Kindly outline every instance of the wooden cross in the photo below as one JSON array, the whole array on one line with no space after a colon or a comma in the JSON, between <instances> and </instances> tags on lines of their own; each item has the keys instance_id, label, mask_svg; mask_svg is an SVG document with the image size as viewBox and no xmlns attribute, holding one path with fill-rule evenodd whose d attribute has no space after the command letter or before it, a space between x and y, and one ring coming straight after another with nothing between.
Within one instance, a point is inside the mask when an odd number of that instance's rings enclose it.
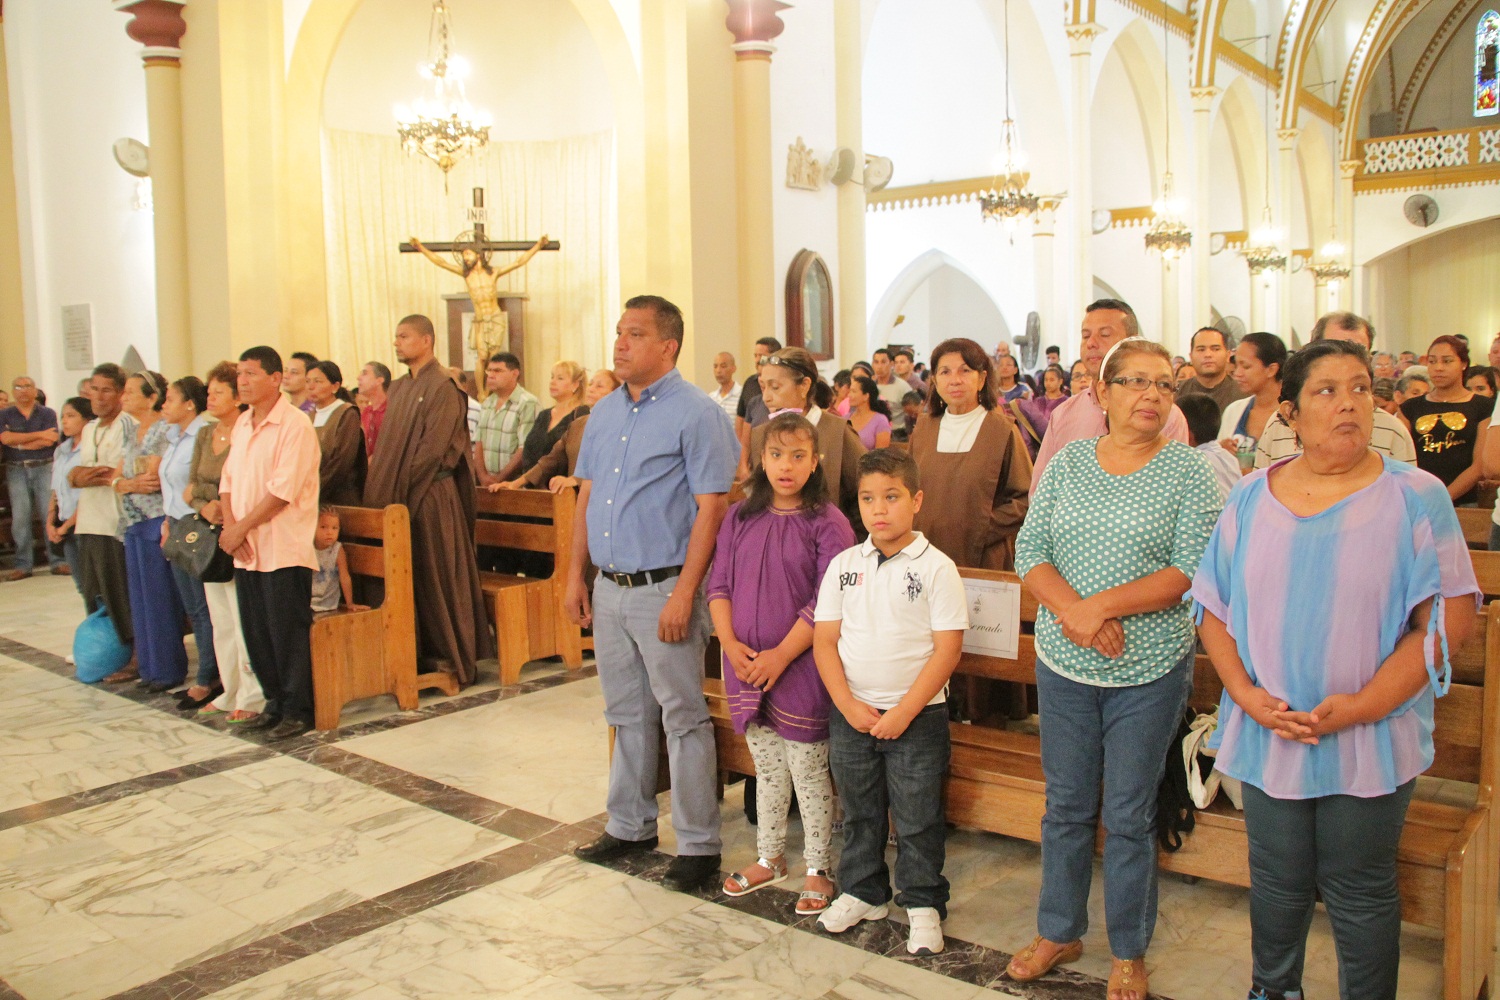
<instances>
[{"instance_id":1,"label":"wooden cross","mask_svg":"<svg viewBox=\"0 0 1500 1000\"><path fill-rule=\"evenodd\" d=\"M534 241L490 241L487 237L485 219L484 188L476 186L473 190L473 204L467 213L472 224L475 239L471 241L425 243L427 249L437 252L460 252L466 249L481 252L493 251L506 252L519 252L529 250L534 246ZM419 248L409 242L404 242L399 245L400 252L407 253L419 252ZM540 248L547 251L560 251L560 242L552 239Z\"/></svg>"}]
</instances>

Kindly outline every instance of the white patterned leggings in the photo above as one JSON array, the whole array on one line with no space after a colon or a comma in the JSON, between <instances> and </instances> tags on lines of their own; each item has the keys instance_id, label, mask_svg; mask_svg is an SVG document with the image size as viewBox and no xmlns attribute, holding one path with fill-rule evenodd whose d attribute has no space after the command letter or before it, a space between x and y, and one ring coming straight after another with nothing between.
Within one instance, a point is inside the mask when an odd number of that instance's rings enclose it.
<instances>
[{"instance_id":1,"label":"white patterned leggings","mask_svg":"<svg viewBox=\"0 0 1500 1000\"><path fill-rule=\"evenodd\" d=\"M758 815L757 848L761 857L770 860L784 855L792 788L796 790L804 832L804 855L808 868L828 869L831 862L831 840L834 799L829 764L829 745L827 739L814 743L803 743L786 739L769 728L751 724L746 727L746 740L757 769L756 803Z\"/></svg>"}]
</instances>

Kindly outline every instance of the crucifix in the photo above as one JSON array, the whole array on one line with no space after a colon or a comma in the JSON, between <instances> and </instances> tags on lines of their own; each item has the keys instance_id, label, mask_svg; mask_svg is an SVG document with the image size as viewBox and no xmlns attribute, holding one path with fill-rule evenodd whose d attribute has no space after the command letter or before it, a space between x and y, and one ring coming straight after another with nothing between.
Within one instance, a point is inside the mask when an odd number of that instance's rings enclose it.
<instances>
[{"instance_id":1,"label":"crucifix","mask_svg":"<svg viewBox=\"0 0 1500 1000\"><path fill-rule=\"evenodd\" d=\"M451 242L424 244L414 237L399 246L400 253L422 253L433 264L463 277L474 312L470 341L478 357L476 377L480 386L484 385L484 364L491 354L506 347L509 340L508 312L501 306L497 290L500 278L526 265L539 252L560 250L560 243L544 235L534 243L522 241L490 241L485 230L486 213L483 187L475 187L473 191L473 206L467 211L472 228ZM522 257L498 270L490 265L490 255L495 252L522 252ZM439 253L454 254L456 264L445 260Z\"/></svg>"}]
</instances>

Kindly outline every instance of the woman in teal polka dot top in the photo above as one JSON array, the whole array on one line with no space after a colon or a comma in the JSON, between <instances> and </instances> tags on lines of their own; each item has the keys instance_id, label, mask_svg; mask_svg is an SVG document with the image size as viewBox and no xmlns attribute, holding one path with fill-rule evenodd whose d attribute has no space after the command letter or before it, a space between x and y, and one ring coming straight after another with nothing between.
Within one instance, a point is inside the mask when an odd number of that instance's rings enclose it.
<instances>
[{"instance_id":1,"label":"woman in teal polka dot top","mask_svg":"<svg viewBox=\"0 0 1500 1000\"><path fill-rule=\"evenodd\" d=\"M1032 980L1081 954L1099 815L1108 831L1103 861L1107 927L1113 959L1109 996L1145 1000L1148 990L1143 960L1156 920L1155 801L1168 750L1192 680L1194 633L1190 603L1183 601L1222 505L1213 472L1201 454L1163 434L1175 393L1170 354L1161 346L1139 337L1118 343L1104 362L1096 392L1109 420L1104 437L1071 442L1048 464L1017 541L1016 568L1041 604L1036 621L1037 670L1046 807L1042 835L1042 878L1036 940L1018 953L1007 971L1016 980Z\"/></svg>"}]
</instances>

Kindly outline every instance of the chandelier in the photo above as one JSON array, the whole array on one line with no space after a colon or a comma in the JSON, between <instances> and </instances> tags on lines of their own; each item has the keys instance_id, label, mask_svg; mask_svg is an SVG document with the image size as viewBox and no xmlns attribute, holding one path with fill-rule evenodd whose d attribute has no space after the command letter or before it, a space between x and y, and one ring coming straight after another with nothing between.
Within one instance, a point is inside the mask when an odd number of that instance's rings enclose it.
<instances>
[{"instance_id":1,"label":"chandelier","mask_svg":"<svg viewBox=\"0 0 1500 1000\"><path fill-rule=\"evenodd\" d=\"M463 81L468 69L467 61L453 53L453 32L447 0L433 0L428 53L429 61L420 68L421 77L432 81L432 94L418 99L412 106L398 106L395 110L398 136L407 154L421 154L436 164L443 173L446 193L449 172L458 161L488 144L491 121L487 113L473 109L466 98Z\"/></svg>"},{"instance_id":2,"label":"chandelier","mask_svg":"<svg viewBox=\"0 0 1500 1000\"><path fill-rule=\"evenodd\" d=\"M1004 37L1005 79L1005 117L1002 124L1002 161L989 190L979 194L982 219L1004 222L1013 227L1018 220L1030 216L1038 210L1040 199L1027 188L1030 175L1026 169L1015 122L1010 112L1009 0L1006 0L1004 11L1005 27Z\"/></svg>"},{"instance_id":3,"label":"chandelier","mask_svg":"<svg viewBox=\"0 0 1500 1000\"><path fill-rule=\"evenodd\" d=\"M1325 243L1319 252L1319 258L1310 265L1310 269L1318 280L1327 283L1336 283L1350 276L1351 270L1343 261L1346 251L1345 246L1338 240L1335 232L1329 242Z\"/></svg>"},{"instance_id":4,"label":"chandelier","mask_svg":"<svg viewBox=\"0 0 1500 1000\"><path fill-rule=\"evenodd\" d=\"M1264 208L1262 225L1255 230L1240 253L1247 263L1252 275L1259 275L1264 272L1281 270L1286 264L1288 258L1279 251L1280 232L1272 225L1269 206Z\"/></svg>"},{"instance_id":5,"label":"chandelier","mask_svg":"<svg viewBox=\"0 0 1500 1000\"><path fill-rule=\"evenodd\" d=\"M1172 173L1168 171L1164 174L1161 197L1153 207L1155 221L1143 239L1147 249L1158 253L1165 260L1172 261L1183 257L1189 250L1192 238L1188 225L1181 220L1180 204L1172 196Z\"/></svg>"}]
</instances>

